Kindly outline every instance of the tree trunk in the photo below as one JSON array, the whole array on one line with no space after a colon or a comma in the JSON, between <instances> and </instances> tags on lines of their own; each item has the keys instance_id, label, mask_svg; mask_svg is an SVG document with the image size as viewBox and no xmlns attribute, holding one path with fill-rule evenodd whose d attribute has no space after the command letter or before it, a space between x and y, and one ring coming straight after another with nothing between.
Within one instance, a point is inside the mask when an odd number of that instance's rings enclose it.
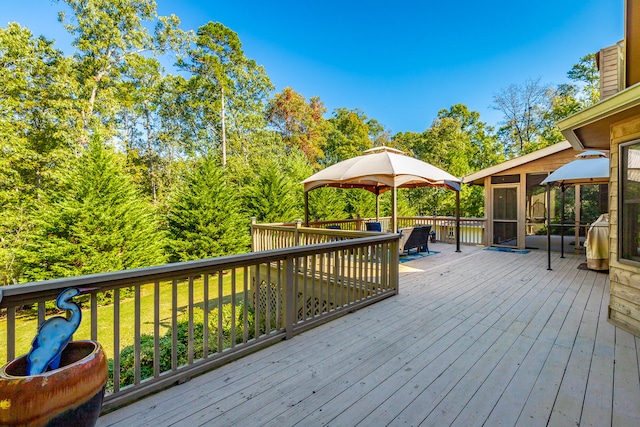
<instances>
[{"instance_id":1,"label":"tree trunk","mask_svg":"<svg viewBox=\"0 0 640 427\"><path fill-rule=\"evenodd\" d=\"M151 138L152 134L151 127L151 121L149 109L145 107L145 114L147 138L147 150L149 169L150 180L152 192L153 203L156 204L157 200L157 189L153 158L153 153L151 143Z\"/></svg>"},{"instance_id":2,"label":"tree trunk","mask_svg":"<svg viewBox=\"0 0 640 427\"><path fill-rule=\"evenodd\" d=\"M226 168L226 140L225 119L225 111L224 90L221 85L221 116L222 138L222 166Z\"/></svg>"}]
</instances>

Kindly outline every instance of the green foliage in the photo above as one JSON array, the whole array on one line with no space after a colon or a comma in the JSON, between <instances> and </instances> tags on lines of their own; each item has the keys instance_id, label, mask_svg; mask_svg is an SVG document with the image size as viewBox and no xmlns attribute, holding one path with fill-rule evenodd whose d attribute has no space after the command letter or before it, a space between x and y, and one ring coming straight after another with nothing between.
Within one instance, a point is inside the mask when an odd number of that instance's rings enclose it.
<instances>
[{"instance_id":1,"label":"green foliage","mask_svg":"<svg viewBox=\"0 0 640 427\"><path fill-rule=\"evenodd\" d=\"M222 330L218 329L218 307L212 309L209 313L208 355L231 348L232 344L232 328L235 324L235 345L244 342L244 305L238 305L234 307L230 304L223 304L222 309ZM140 363L141 379L153 377L154 367L154 337L150 334L142 334L140 338ZM189 320L187 312L178 318L177 329L177 366L187 365L189 358ZM134 383L135 375L135 346L131 345L122 349L120 353L120 386L123 387ZM195 361L204 357L204 311L196 307L193 311L193 355ZM165 372L171 370L172 364L173 335L171 329L159 338L159 372ZM253 339L255 335L255 327L253 310L247 309L247 339ZM108 377L107 390L113 390L113 359L108 360ZM220 331L222 339L222 347L218 348ZM264 321L260 329L264 332ZM235 307L235 318L233 312Z\"/></svg>"},{"instance_id":2,"label":"green foliage","mask_svg":"<svg viewBox=\"0 0 640 427\"><path fill-rule=\"evenodd\" d=\"M251 217L255 217L260 222L272 223L279 222L290 222L303 217L303 207L300 203L299 197L295 194L300 191L300 185L282 170L275 161L267 161L267 163L260 166L256 172L256 176L248 186L243 189L244 195L244 205L247 212Z\"/></svg>"},{"instance_id":3,"label":"green foliage","mask_svg":"<svg viewBox=\"0 0 640 427\"><path fill-rule=\"evenodd\" d=\"M201 259L230 254L246 252L249 244L249 220L240 211L239 197L233 187L229 186L224 171L213 157L206 156L196 162L192 171L184 180L174 197L167 218L168 228L170 236L171 261L184 261Z\"/></svg>"},{"instance_id":4,"label":"green foliage","mask_svg":"<svg viewBox=\"0 0 640 427\"><path fill-rule=\"evenodd\" d=\"M368 218L375 217L376 202L374 193L361 189L352 189L344 191L343 192L346 202L346 210L350 218Z\"/></svg>"},{"instance_id":5,"label":"green foliage","mask_svg":"<svg viewBox=\"0 0 640 427\"><path fill-rule=\"evenodd\" d=\"M585 108L598 102L600 98L600 93L599 82L600 76L596 60L596 53L591 53L582 57L577 64L574 64L571 69L567 72L567 76L573 81L583 84L581 92L580 101L582 108Z\"/></svg>"},{"instance_id":6,"label":"green foliage","mask_svg":"<svg viewBox=\"0 0 640 427\"><path fill-rule=\"evenodd\" d=\"M122 73L131 65L128 58L146 51L162 54L168 47L177 47L182 44L185 34L177 28L179 21L175 16L167 17L158 17L156 13L156 3L152 0L64 0L70 7L73 13L71 18L60 12L59 19L74 38L73 44L77 51L75 58L77 72L76 77L79 84L78 95L81 102L82 120L85 133L95 129L106 135L110 128L106 124L113 120L117 109L113 85L122 77ZM147 25L156 23L153 35L148 29Z\"/></svg>"},{"instance_id":7,"label":"green foliage","mask_svg":"<svg viewBox=\"0 0 640 427\"><path fill-rule=\"evenodd\" d=\"M309 211L310 219L324 220L343 219L347 219L346 208L345 193L352 190L337 189L335 188L320 188L309 192Z\"/></svg>"},{"instance_id":8,"label":"green foliage","mask_svg":"<svg viewBox=\"0 0 640 427\"><path fill-rule=\"evenodd\" d=\"M69 171L63 178L64 191L48 194L47 200L43 202L35 219L34 229L22 254L22 264L25 270L25 278L29 280L40 280L128 269L165 263L163 234L158 231L158 224L151 206L144 201L124 173L115 154L103 146L100 141L94 140L84 154L76 160Z\"/></svg>"},{"instance_id":9,"label":"green foliage","mask_svg":"<svg viewBox=\"0 0 640 427\"><path fill-rule=\"evenodd\" d=\"M377 122L371 123L361 109L349 110L345 108L339 108L334 111L334 116L328 120L329 125L327 129L327 141L325 152L324 165L326 166L360 155L366 150L373 146L370 136L372 130L369 124L373 124L375 132L379 130Z\"/></svg>"}]
</instances>

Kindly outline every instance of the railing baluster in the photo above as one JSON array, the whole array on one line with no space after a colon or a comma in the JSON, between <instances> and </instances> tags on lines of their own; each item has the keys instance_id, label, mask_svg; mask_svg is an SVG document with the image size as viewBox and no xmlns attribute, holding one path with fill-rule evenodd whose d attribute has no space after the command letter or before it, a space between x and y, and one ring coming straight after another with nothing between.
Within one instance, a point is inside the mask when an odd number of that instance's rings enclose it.
<instances>
[{"instance_id":1,"label":"railing baluster","mask_svg":"<svg viewBox=\"0 0 640 427\"><path fill-rule=\"evenodd\" d=\"M248 266L244 266L243 269L244 276L243 281L243 343L247 343L248 339L248 310L249 300L248 296L249 292L248 287L249 274L249 270Z\"/></svg>"},{"instance_id":2,"label":"railing baluster","mask_svg":"<svg viewBox=\"0 0 640 427\"><path fill-rule=\"evenodd\" d=\"M42 324L45 320L46 308L46 300L42 299L40 299L37 303L37 318L38 326Z\"/></svg>"},{"instance_id":3,"label":"railing baluster","mask_svg":"<svg viewBox=\"0 0 640 427\"><path fill-rule=\"evenodd\" d=\"M218 349L218 353L221 353L224 349L224 344L223 337L224 339L223 320L223 270L220 270L217 272L218 276L218 290L217 294L218 308L218 320L217 318L218 326L217 330L218 344L217 342Z\"/></svg>"},{"instance_id":4,"label":"railing baluster","mask_svg":"<svg viewBox=\"0 0 640 427\"><path fill-rule=\"evenodd\" d=\"M261 268L263 264L256 264L254 268L255 268L256 272L255 281L253 284L253 294L252 296L254 312L254 339L259 339L260 335L260 298L261 276ZM267 262L267 269L269 265Z\"/></svg>"},{"instance_id":5,"label":"railing baluster","mask_svg":"<svg viewBox=\"0 0 640 427\"><path fill-rule=\"evenodd\" d=\"M7 308L7 363L15 358L16 349L15 346L15 306L11 306Z\"/></svg>"},{"instance_id":6,"label":"railing baluster","mask_svg":"<svg viewBox=\"0 0 640 427\"><path fill-rule=\"evenodd\" d=\"M154 356L153 360L154 374L154 378L158 378L160 374L160 330L160 283L156 280L154 283Z\"/></svg>"},{"instance_id":7,"label":"railing baluster","mask_svg":"<svg viewBox=\"0 0 640 427\"><path fill-rule=\"evenodd\" d=\"M237 302L236 297L236 268L231 269L231 320L232 318L231 325L231 348L235 348L236 344L236 318L237 320L236 313L236 306Z\"/></svg>"},{"instance_id":8,"label":"railing baluster","mask_svg":"<svg viewBox=\"0 0 640 427\"><path fill-rule=\"evenodd\" d=\"M174 278L172 281L172 296L171 294L172 302L172 341L171 364L171 370L176 372L178 365L177 353L178 341L177 337L178 333L178 329L177 310L178 305L177 300L177 279Z\"/></svg>"},{"instance_id":9,"label":"railing baluster","mask_svg":"<svg viewBox=\"0 0 640 427\"><path fill-rule=\"evenodd\" d=\"M120 288L114 288L114 300L113 304L114 312L113 326L114 330L114 335L113 375L114 392L118 392L120 389Z\"/></svg>"},{"instance_id":10,"label":"railing baluster","mask_svg":"<svg viewBox=\"0 0 640 427\"><path fill-rule=\"evenodd\" d=\"M193 308L194 304L194 277L189 275L188 288L188 352L188 364L192 364L194 359L194 312Z\"/></svg>"},{"instance_id":11,"label":"railing baluster","mask_svg":"<svg viewBox=\"0 0 640 427\"><path fill-rule=\"evenodd\" d=\"M134 299L134 367L134 384L139 384L141 380L141 376L140 372L141 368L140 361L140 337L141 333L140 326L140 286L139 284L135 286Z\"/></svg>"},{"instance_id":12,"label":"railing baluster","mask_svg":"<svg viewBox=\"0 0 640 427\"><path fill-rule=\"evenodd\" d=\"M267 270L266 287L265 292L266 296L265 307L265 334L268 335L271 333L271 318L272 314L271 299L271 285L272 281L271 274L271 262L268 266Z\"/></svg>"},{"instance_id":13,"label":"railing baluster","mask_svg":"<svg viewBox=\"0 0 640 427\"><path fill-rule=\"evenodd\" d=\"M203 285L203 304L204 310L203 333L203 358L207 359L209 355L209 274L204 272Z\"/></svg>"},{"instance_id":14,"label":"railing baluster","mask_svg":"<svg viewBox=\"0 0 640 427\"><path fill-rule=\"evenodd\" d=\"M90 306L91 336L91 340L98 341L98 297L97 292L94 291L90 293Z\"/></svg>"},{"instance_id":15,"label":"railing baluster","mask_svg":"<svg viewBox=\"0 0 640 427\"><path fill-rule=\"evenodd\" d=\"M283 328L283 318L282 307L283 301L282 302L283 295L284 290L285 292L285 287L289 283L282 283L287 281L283 280L283 276L282 261L278 261L278 270L276 292L276 298L275 329L279 330Z\"/></svg>"}]
</instances>

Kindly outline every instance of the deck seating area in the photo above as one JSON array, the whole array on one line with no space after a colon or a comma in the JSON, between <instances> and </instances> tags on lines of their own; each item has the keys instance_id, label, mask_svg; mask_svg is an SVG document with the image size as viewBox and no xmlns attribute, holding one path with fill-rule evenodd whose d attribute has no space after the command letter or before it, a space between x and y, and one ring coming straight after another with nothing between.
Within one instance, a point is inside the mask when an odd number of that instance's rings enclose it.
<instances>
[{"instance_id":1,"label":"deck seating area","mask_svg":"<svg viewBox=\"0 0 640 427\"><path fill-rule=\"evenodd\" d=\"M489 251L467 245L457 254L452 245L437 243L431 247L440 253L400 264L400 294L320 326L100 417L98 426L177 425L315 426L448 425L552 425L633 426L640 420L640 339L606 322L609 296L609 275L577 268L585 257L571 254L562 259L554 253L551 272L546 270L546 251L532 251L526 254Z\"/></svg>"}]
</instances>

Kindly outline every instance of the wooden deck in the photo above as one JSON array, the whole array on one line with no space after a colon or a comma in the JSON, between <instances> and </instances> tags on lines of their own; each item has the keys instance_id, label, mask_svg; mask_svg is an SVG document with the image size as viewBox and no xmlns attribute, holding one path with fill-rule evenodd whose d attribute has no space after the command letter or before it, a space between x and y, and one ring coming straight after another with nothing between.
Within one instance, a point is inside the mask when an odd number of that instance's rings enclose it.
<instances>
[{"instance_id":1,"label":"wooden deck","mask_svg":"<svg viewBox=\"0 0 640 427\"><path fill-rule=\"evenodd\" d=\"M638 426L640 422L640 339L607 323L609 275L577 268L585 256L552 254L552 271L546 271L546 251L535 251L525 254L490 251L466 246L457 254L452 245L432 244L438 254L401 264L400 294L346 316L99 418L98 426L171 425L313 426L454 425Z\"/></svg>"}]
</instances>

